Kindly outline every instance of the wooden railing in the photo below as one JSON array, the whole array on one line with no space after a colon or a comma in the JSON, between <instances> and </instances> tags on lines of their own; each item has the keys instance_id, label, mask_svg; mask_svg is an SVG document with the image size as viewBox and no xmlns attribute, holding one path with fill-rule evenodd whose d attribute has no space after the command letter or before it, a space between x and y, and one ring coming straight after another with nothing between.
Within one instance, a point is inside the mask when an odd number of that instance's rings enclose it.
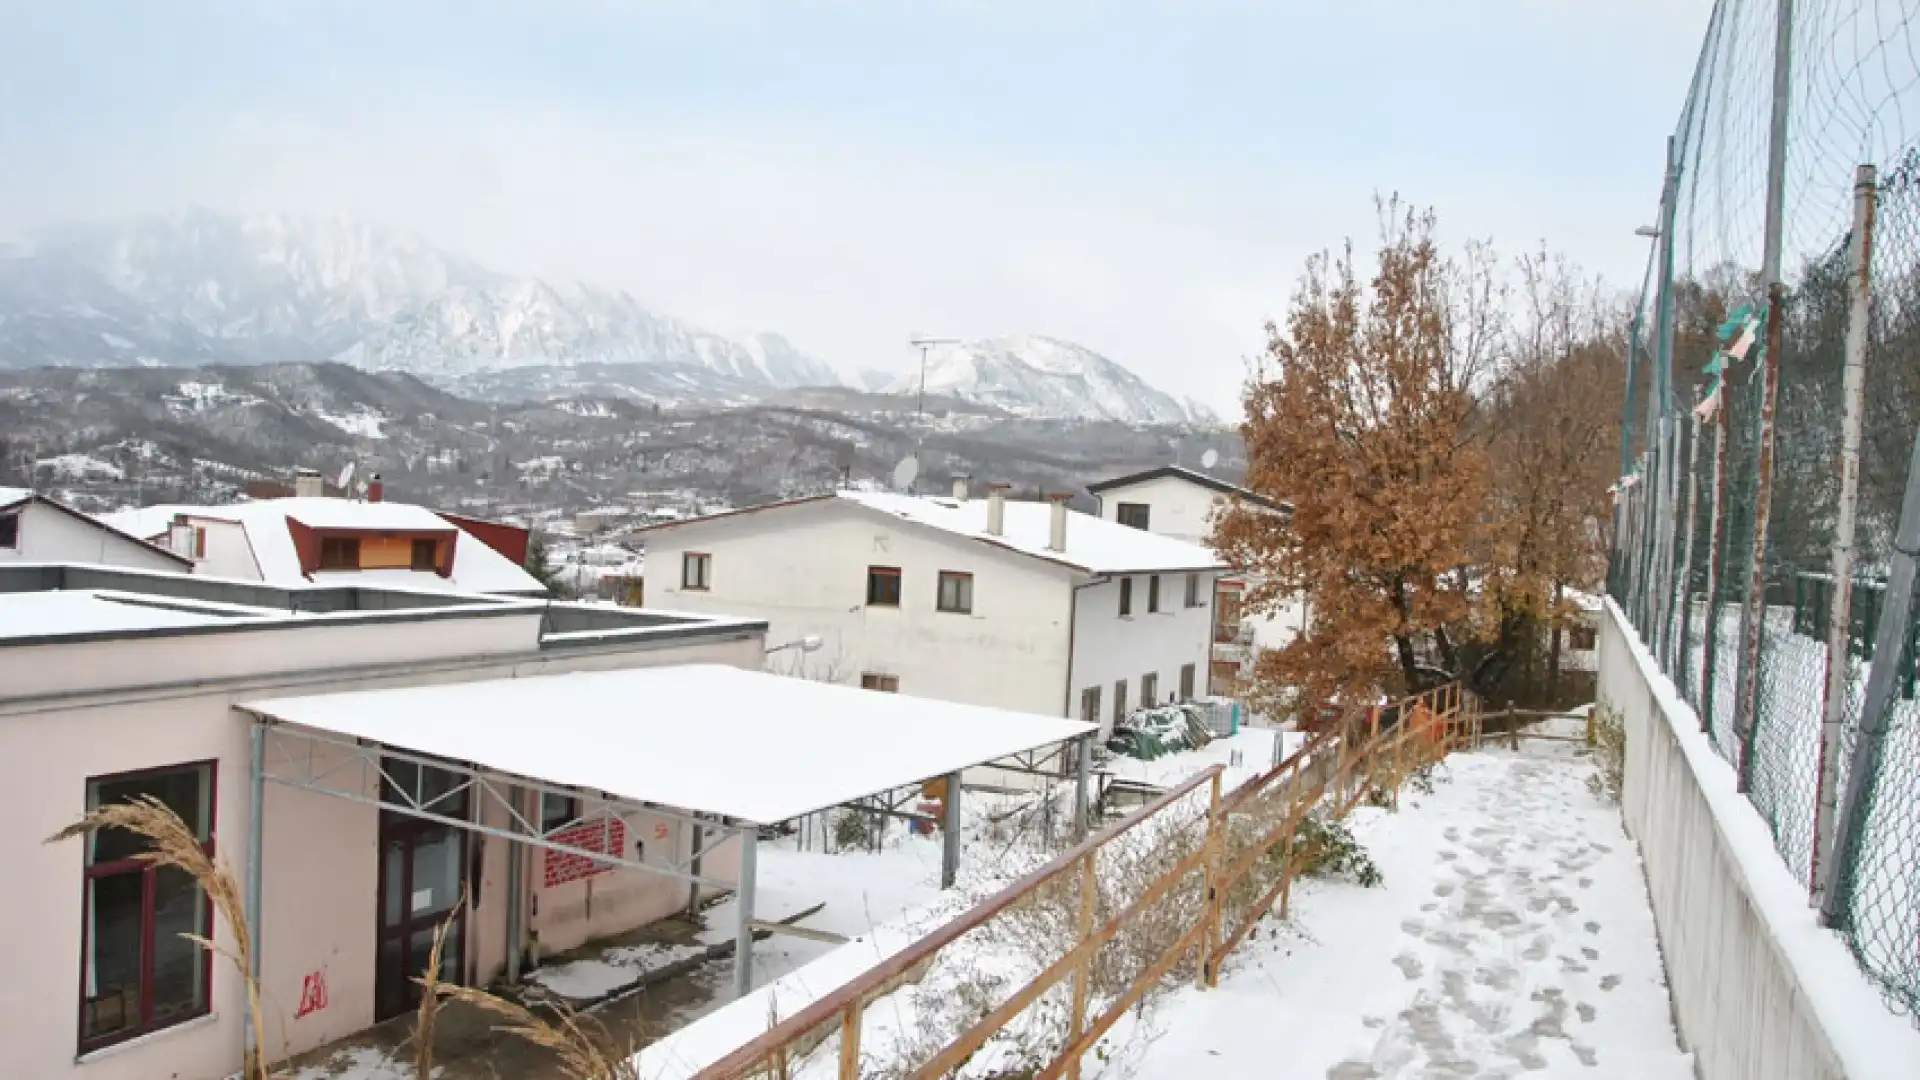
<instances>
[{"instance_id":1,"label":"wooden railing","mask_svg":"<svg viewBox=\"0 0 1920 1080\"><path fill-rule=\"evenodd\" d=\"M1072 945L1021 988L912 1071L916 1080L946 1075L963 1064L1047 992L1068 981L1071 996L1064 1044L1051 1062L1031 1075L1037 1080L1079 1076L1081 1059L1124 1014L1184 963L1198 957L1195 976L1201 985L1214 986L1224 960L1277 902L1283 917L1302 853L1294 841L1311 811L1325 802L1328 813L1340 818L1369 793L1393 802L1407 776L1461 745L1478 742L1474 699L1451 685L1354 717L1322 733L1272 769L1229 793L1222 793L1222 767L1209 767L1024 876L697 1073L697 1080L789 1075L798 1058L838 1032L838 1075L843 1080L859 1077L863 1015L868 1005L925 974L948 946L1023 903L1038 902L1042 890L1072 887L1077 894ZM1141 826L1198 799L1205 790L1206 812L1170 827L1203 826L1200 842L1100 920L1098 856ZM1096 954L1168 899L1197 871L1203 876L1188 926L1131 976L1099 1014L1090 1018Z\"/></svg>"}]
</instances>

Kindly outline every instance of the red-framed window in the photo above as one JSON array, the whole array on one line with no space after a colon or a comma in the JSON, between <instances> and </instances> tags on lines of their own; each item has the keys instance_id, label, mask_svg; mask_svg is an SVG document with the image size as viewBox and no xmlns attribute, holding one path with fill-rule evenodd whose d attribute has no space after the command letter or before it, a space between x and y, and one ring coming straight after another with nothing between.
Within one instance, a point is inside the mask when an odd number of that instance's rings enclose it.
<instances>
[{"instance_id":1,"label":"red-framed window","mask_svg":"<svg viewBox=\"0 0 1920 1080\"><path fill-rule=\"evenodd\" d=\"M210 1009L211 955L182 934L213 935L213 907L198 882L182 871L154 866L137 857L148 845L144 839L120 830L102 830L87 836L83 889L78 1031L79 1050L84 1053L206 1015ZM211 760L88 779L86 795L89 810L144 795L157 797L181 817L209 852L213 853L216 765Z\"/></svg>"}]
</instances>

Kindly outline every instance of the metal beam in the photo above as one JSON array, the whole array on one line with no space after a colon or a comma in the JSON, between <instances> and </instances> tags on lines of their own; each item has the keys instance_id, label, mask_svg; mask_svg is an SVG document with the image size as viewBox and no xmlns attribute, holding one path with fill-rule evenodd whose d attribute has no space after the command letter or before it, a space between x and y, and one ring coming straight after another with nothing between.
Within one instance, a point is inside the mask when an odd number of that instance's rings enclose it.
<instances>
[{"instance_id":1,"label":"metal beam","mask_svg":"<svg viewBox=\"0 0 1920 1080\"><path fill-rule=\"evenodd\" d=\"M441 762L409 755L407 759L467 777L455 790L472 790L482 798L490 797L508 810L509 826L504 828L455 817L427 808L443 801L438 797L423 804L402 794L404 802L385 798L386 784L379 797L316 782L312 777L295 772L278 773L262 768L263 780L477 833L583 858L602 865L626 868L723 889L732 889L735 883L691 874L671 864L650 863L557 840L552 837L585 824L602 824L609 832L612 818L626 819L628 814L662 814L661 810L649 804L606 798L590 792L540 783L513 783L506 774L496 778L459 762ZM509 793L515 785L543 795L549 793L593 801L597 813L584 814L552 830L542 831L514 806ZM331 742L353 754L377 770L379 757L387 753L382 745ZM255 730L271 737L276 734L271 725L256 725ZM753 826L735 826L736 830L750 830ZM298 765L298 758L289 758L287 763ZM337 767L323 770L329 776Z\"/></svg>"},{"instance_id":2,"label":"metal beam","mask_svg":"<svg viewBox=\"0 0 1920 1080\"><path fill-rule=\"evenodd\" d=\"M734 986L736 999L746 996L752 990L752 956L754 921L753 912L756 884L758 830L750 826L740 835L739 872L736 900L736 929L734 967Z\"/></svg>"},{"instance_id":3,"label":"metal beam","mask_svg":"<svg viewBox=\"0 0 1920 1080\"><path fill-rule=\"evenodd\" d=\"M263 944L262 938L263 842L265 763L265 733L257 724L250 732L250 820L244 904L249 942L249 976L257 992L249 998L257 998L261 979ZM256 1043L254 1023L244 1024L245 1055L242 1068L252 1068L254 1058L264 1052Z\"/></svg>"},{"instance_id":4,"label":"metal beam","mask_svg":"<svg viewBox=\"0 0 1920 1080\"><path fill-rule=\"evenodd\" d=\"M752 932L789 936L835 945L844 944L850 940L847 936L827 931L781 922L772 922L754 919L749 921Z\"/></svg>"},{"instance_id":5,"label":"metal beam","mask_svg":"<svg viewBox=\"0 0 1920 1080\"><path fill-rule=\"evenodd\" d=\"M943 889L953 887L957 879L960 861L962 837L962 802L961 771L956 771L946 776L946 788L943 812L943 841L941 883Z\"/></svg>"}]
</instances>

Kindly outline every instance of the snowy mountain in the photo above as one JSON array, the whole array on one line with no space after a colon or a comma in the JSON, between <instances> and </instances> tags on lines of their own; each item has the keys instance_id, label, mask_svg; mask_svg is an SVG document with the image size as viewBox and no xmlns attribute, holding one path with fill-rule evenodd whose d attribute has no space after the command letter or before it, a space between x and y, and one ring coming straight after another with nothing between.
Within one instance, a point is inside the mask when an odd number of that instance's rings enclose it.
<instances>
[{"instance_id":1,"label":"snowy mountain","mask_svg":"<svg viewBox=\"0 0 1920 1080\"><path fill-rule=\"evenodd\" d=\"M510 367L658 363L701 366L719 375L773 388L839 383L833 370L772 333L737 342L652 312L623 292L497 273L438 249L417 236L340 218L234 217L198 210L126 223L52 229L0 250L0 367L145 365L337 359L368 369L406 371L442 381Z\"/></svg>"},{"instance_id":2,"label":"snowy mountain","mask_svg":"<svg viewBox=\"0 0 1920 1080\"><path fill-rule=\"evenodd\" d=\"M1082 346L1048 337L1033 335L996 338L953 347L930 357L926 366L925 390L1001 408L1017 415L1101 419L1135 424L1216 423L1218 418L1204 406L1190 400L1186 404L1154 388L1117 363ZM913 394L921 387L918 371L898 377L889 388L892 393Z\"/></svg>"}]
</instances>

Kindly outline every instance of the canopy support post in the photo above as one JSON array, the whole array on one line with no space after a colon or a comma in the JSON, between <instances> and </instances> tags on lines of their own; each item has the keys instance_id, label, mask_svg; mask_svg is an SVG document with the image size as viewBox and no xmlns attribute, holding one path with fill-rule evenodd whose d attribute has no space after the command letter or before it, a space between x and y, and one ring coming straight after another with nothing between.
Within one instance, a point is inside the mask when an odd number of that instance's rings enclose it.
<instances>
[{"instance_id":1,"label":"canopy support post","mask_svg":"<svg viewBox=\"0 0 1920 1080\"><path fill-rule=\"evenodd\" d=\"M262 917L263 841L266 731L263 724L257 721L250 725L250 793L248 847L243 900L250 947L248 975L255 989L252 998L258 999L262 967ZM255 1024L243 1024L245 1047L243 1069L254 1068L256 1058L265 1052L256 1044ZM258 1008L250 1001L249 1009Z\"/></svg>"},{"instance_id":2,"label":"canopy support post","mask_svg":"<svg viewBox=\"0 0 1920 1080\"><path fill-rule=\"evenodd\" d=\"M961 772L957 770L946 775L942 825L943 839L941 885L943 889L952 888L956 881L960 863L961 841L961 803L962 797Z\"/></svg>"},{"instance_id":3,"label":"canopy support post","mask_svg":"<svg viewBox=\"0 0 1920 1080\"><path fill-rule=\"evenodd\" d=\"M736 1000L747 995L752 989L753 904L755 895L758 827L747 823L738 833L740 847L736 918L737 923L734 965L734 984Z\"/></svg>"}]
</instances>

